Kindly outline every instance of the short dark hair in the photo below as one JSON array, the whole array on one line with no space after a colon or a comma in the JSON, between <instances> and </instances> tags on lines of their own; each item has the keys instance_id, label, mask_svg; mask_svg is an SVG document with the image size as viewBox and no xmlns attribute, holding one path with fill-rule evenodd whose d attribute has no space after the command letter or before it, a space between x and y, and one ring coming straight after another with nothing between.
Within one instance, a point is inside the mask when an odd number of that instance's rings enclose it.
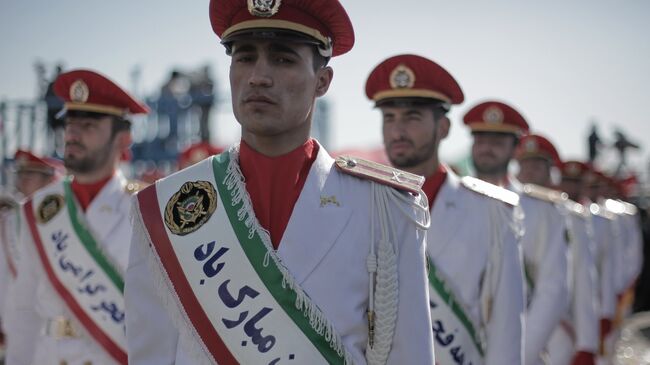
<instances>
[{"instance_id":1,"label":"short dark hair","mask_svg":"<svg viewBox=\"0 0 650 365\"><path fill-rule=\"evenodd\" d=\"M313 58L313 65L314 71L318 71L318 70L327 66L330 58L329 57L325 57L321 55L317 46L313 46L312 48Z\"/></svg>"}]
</instances>

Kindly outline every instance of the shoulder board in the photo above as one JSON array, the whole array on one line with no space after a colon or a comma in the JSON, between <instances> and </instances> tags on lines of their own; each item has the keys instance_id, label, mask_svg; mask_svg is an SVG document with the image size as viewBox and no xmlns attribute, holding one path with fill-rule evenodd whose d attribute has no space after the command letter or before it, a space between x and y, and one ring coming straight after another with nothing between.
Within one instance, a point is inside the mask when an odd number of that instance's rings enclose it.
<instances>
[{"instance_id":1,"label":"shoulder board","mask_svg":"<svg viewBox=\"0 0 650 365\"><path fill-rule=\"evenodd\" d=\"M506 203L512 206L517 206L519 203L519 196L515 193L506 189L471 176L466 176L461 178L461 185L472 191Z\"/></svg>"},{"instance_id":2,"label":"shoulder board","mask_svg":"<svg viewBox=\"0 0 650 365\"><path fill-rule=\"evenodd\" d=\"M625 214L628 215L633 215L637 214L637 207L630 203L619 200L607 199L605 202L605 207L612 212L619 215Z\"/></svg>"},{"instance_id":3,"label":"shoulder board","mask_svg":"<svg viewBox=\"0 0 650 365\"><path fill-rule=\"evenodd\" d=\"M596 203L592 203L589 207L591 214L595 215L600 216L609 220L613 220L617 219L615 214L604 207Z\"/></svg>"},{"instance_id":4,"label":"shoulder board","mask_svg":"<svg viewBox=\"0 0 650 365\"><path fill-rule=\"evenodd\" d=\"M147 187L149 184L146 183L141 181L135 180L128 180L125 186L124 187L124 191L131 195L132 195Z\"/></svg>"},{"instance_id":5,"label":"shoulder board","mask_svg":"<svg viewBox=\"0 0 650 365\"><path fill-rule=\"evenodd\" d=\"M340 171L347 174L363 179L368 179L400 190L418 194L425 180L424 177L371 161L349 156L340 156L336 159L335 164Z\"/></svg>"},{"instance_id":6,"label":"shoulder board","mask_svg":"<svg viewBox=\"0 0 650 365\"><path fill-rule=\"evenodd\" d=\"M525 184L523 187L524 194L537 199L546 201L554 203L564 201L568 199L568 195L566 193L537 185L533 184Z\"/></svg>"},{"instance_id":7,"label":"shoulder board","mask_svg":"<svg viewBox=\"0 0 650 365\"><path fill-rule=\"evenodd\" d=\"M619 202L623 204L625 207L625 214L632 215L636 215L638 212L638 208L634 204L624 201L619 200Z\"/></svg>"},{"instance_id":8,"label":"shoulder board","mask_svg":"<svg viewBox=\"0 0 650 365\"><path fill-rule=\"evenodd\" d=\"M569 199L567 199L566 204L566 206L570 213L584 218L589 217L589 210L583 205L579 203Z\"/></svg>"}]
</instances>

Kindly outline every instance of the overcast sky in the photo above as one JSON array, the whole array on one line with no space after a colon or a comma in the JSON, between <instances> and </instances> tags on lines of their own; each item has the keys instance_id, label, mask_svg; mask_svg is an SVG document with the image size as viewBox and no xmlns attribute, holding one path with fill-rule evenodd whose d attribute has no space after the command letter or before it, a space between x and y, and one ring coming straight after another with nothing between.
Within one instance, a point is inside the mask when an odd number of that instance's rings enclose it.
<instances>
[{"instance_id":1,"label":"overcast sky","mask_svg":"<svg viewBox=\"0 0 650 365\"><path fill-rule=\"evenodd\" d=\"M492 98L507 102L520 110L535 130L549 136L565 158L585 157L585 142L591 120L597 121L602 139L611 142L614 128L621 128L634 141L645 146L641 152L631 152L630 159L642 169L647 165L650 145L650 121L648 115L650 75L650 0L558 0L536 1L498 0L485 1L343 0L356 30L356 44L351 52L332 61L335 75L328 97L333 107L333 146L337 148L381 146L379 114L365 97L363 90L367 75L373 67L387 57L401 53L414 53L431 58L449 70L465 91L466 102L451 111L452 131L442 148L443 159L456 159L466 154L472 140L461 122L462 114L479 101ZM139 93L146 95L155 94L173 67L190 70L210 64L222 95L228 95L228 59L209 25L207 0L176 1L166 0L109 1L87 0L3 0L0 8L0 99L31 99L36 94L35 61L40 59L51 69L56 62L63 62L67 68L87 67L99 70L126 87L133 88L128 74L138 64L142 70ZM230 114L230 105L224 105L219 113L218 142L227 144L238 139L238 128Z\"/></svg>"}]
</instances>

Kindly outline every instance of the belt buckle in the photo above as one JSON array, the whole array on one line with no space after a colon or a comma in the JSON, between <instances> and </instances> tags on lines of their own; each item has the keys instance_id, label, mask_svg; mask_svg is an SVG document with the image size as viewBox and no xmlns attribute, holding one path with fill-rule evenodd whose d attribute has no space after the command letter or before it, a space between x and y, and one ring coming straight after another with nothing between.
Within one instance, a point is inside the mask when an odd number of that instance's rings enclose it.
<instances>
[{"instance_id":1,"label":"belt buckle","mask_svg":"<svg viewBox=\"0 0 650 365\"><path fill-rule=\"evenodd\" d=\"M55 319L55 338L58 339L72 338L76 337L76 332L73 326L71 321L65 318L60 317Z\"/></svg>"}]
</instances>

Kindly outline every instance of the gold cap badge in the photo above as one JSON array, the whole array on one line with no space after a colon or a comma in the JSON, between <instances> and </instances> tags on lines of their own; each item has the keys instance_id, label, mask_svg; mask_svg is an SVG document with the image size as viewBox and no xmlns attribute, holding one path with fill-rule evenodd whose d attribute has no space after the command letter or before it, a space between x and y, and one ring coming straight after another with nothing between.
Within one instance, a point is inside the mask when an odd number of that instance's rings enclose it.
<instances>
[{"instance_id":1,"label":"gold cap badge","mask_svg":"<svg viewBox=\"0 0 650 365\"><path fill-rule=\"evenodd\" d=\"M83 80L80 79L72 83L70 87L70 97L71 101L79 103L84 103L88 100L89 94L89 89L87 85Z\"/></svg>"},{"instance_id":2,"label":"gold cap badge","mask_svg":"<svg viewBox=\"0 0 650 365\"><path fill-rule=\"evenodd\" d=\"M495 106L490 106L492 107L487 108L483 114L483 118L486 123L491 124L499 124L503 123L504 115L500 108L499 108Z\"/></svg>"},{"instance_id":3,"label":"gold cap badge","mask_svg":"<svg viewBox=\"0 0 650 365\"><path fill-rule=\"evenodd\" d=\"M396 67L391 73L390 78L390 83L391 87L395 89L400 88L400 89L407 88L413 88L415 81L415 75L413 71L405 65L401 64Z\"/></svg>"},{"instance_id":4,"label":"gold cap badge","mask_svg":"<svg viewBox=\"0 0 650 365\"><path fill-rule=\"evenodd\" d=\"M538 150L538 145L536 140L532 139L528 139L525 144L525 150L528 152L534 152Z\"/></svg>"},{"instance_id":5,"label":"gold cap badge","mask_svg":"<svg viewBox=\"0 0 650 365\"><path fill-rule=\"evenodd\" d=\"M261 17L270 17L274 15L278 12L281 2L281 0L248 0L247 2L249 11L251 15Z\"/></svg>"}]
</instances>

